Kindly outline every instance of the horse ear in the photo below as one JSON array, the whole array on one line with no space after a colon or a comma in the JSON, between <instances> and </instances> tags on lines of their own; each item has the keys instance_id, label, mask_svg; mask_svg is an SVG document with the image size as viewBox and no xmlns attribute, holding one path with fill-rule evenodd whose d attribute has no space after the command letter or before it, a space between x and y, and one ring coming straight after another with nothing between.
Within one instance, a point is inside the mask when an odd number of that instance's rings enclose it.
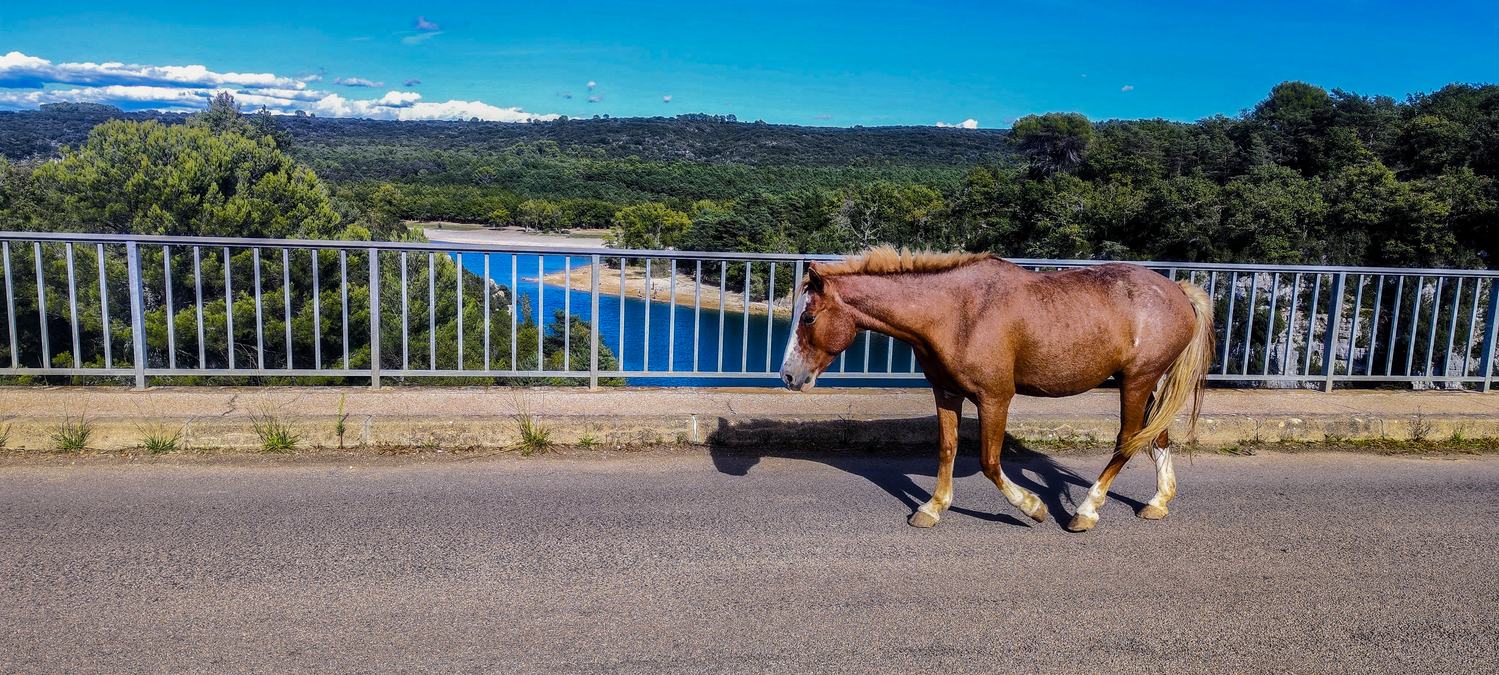
<instances>
[{"instance_id":1,"label":"horse ear","mask_svg":"<svg viewBox=\"0 0 1499 675\"><path fill-rule=\"evenodd\" d=\"M820 292L823 290L823 273L821 267L821 263L814 262L809 264L805 283L807 291Z\"/></svg>"}]
</instances>

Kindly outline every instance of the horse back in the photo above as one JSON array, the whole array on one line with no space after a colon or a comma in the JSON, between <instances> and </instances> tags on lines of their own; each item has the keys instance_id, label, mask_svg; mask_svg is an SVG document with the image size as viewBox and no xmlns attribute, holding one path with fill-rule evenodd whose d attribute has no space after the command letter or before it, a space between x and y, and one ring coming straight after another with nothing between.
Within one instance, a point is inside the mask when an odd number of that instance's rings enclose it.
<instances>
[{"instance_id":1,"label":"horse back","mask_svg":"<svg viewBox=\"0 0 1499 675\"><path fill-rule=\"evenodd\" d=\"M1017 274L1005 269L1011 291L1000 295L984 314L998 320L995 328L1003 337L1004 349L1013 355L1016 384L1022 389L1035 389L1060 395L1088 390L1117 373L1154 370L1170 363L1190 339L1194 313L1184 293L1170 280L1137 264L1112 263L1071 270Z\"/></svg>"}]
</instances>

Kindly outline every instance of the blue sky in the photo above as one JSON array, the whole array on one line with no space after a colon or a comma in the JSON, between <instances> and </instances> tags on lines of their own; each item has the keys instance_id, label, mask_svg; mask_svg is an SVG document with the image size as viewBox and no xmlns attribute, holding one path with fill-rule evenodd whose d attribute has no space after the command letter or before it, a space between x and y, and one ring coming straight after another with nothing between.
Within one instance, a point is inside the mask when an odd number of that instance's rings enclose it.
<instances>
[{"instance_id":1,"label":"blue sky","mask_svg":"<svg viewBox=\"0 0 1499 675\"><path fill-rule=\"evenodd\" d=\"M745 120L837 126L954 123L972 119L985 128L1006 127L1019 115L1058 110L1079 111L1094 119L1157 117L1188 120L1250 108L1277 82L1293 79L1369 94L1403 95L1455 82L1499 82L1499 3L1110 3L1061 0L1015 3L606 3L600 2L362 3L178 2L13 2L0 9L0 68L0 107L18 108L49 100L99 100L134 107L192 108L214 87L236 89L282 109L377 117L487 117L672 115L685 112L732 113ZM266 83L221 77L225 72L274 76ZM126 64L114 70L84 67L108 62ZM207 71L159 70L201 64Z\"/></svg>"}]
</instances>

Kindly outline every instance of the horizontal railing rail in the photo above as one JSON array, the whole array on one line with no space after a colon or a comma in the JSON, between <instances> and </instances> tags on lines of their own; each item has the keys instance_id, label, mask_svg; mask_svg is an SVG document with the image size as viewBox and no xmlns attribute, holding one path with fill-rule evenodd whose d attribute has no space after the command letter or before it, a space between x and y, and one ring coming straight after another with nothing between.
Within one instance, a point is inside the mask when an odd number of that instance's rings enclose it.
<instances>
[{"instance_id":1,"label":"horizontal railing rail","mask_svg":"<svg viewBox=\"0 0 1499 675\"><path fill-rule=\"evenodd\" d=\"M481 243L296 240L69 233L0 232L5 340L0 342L0 375L57 378L131 378L142 388L149 381L326 381L460 378L452 381L642 383L673 385L738 384L774 379L789 332L789 318L808 263L840 256L499 245ZM1493 386L1499 271L1146 261L1139 263L1173 279L1193 281L1209 292L1214 303L1218 345L1210 380L1241 386L1296 386L1375 382L1486 390ZM923 376L911 348L885 336L863 333L824 376L847 382L887 385L916 384ZM1108 261L1011 259L1031 269L1050 270L1101 264Z\"/></svg>"}]
</instances>

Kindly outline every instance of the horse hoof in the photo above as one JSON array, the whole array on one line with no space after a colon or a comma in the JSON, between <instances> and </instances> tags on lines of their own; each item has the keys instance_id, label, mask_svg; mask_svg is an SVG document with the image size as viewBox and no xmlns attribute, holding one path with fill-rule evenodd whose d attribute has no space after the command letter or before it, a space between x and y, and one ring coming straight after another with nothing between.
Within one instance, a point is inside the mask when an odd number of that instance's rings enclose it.
<instances>
[{"instance_id":1,"label":"horse hoof","mask_svg":"<svg viewBox=\"0 0 1499 675\"><path fill-rule=\"evenodd\" d=\"M1038 506L1032 513L1026 514L1037 523L1044 523L1050 514L1047 508L1044 504Z\"/></svg>"},{"instance_id":2,"label":"horse hoof","mask_svg":"<svg viewBox=\"0 0 1499 675\"><path fill-rule=\"evenodd\" d=\"M1148 504L1139 511L1137 515L1143 519L1158 520L1167 516L1169 510L1164 506L1160 506Z\"/></svg>"},{"instance_id":3,"label":"horse hoof","mask_svg":"<svg viewBox=\"0 0 1499 675\"><path fill-rule=\"evenodd\" d=\"M1074 532L1085 532L1092 529L1098 523L1098 516L1085 516L1082 514L1076 514L1067 527L1068 530Z\"/></svg>"},{"instance_id":4,"label":"horse hoof","mask_svg":"<svg viewBox=\"0 0 1499 675\"><path fill-rule=\"evenodd\" d=\"M917 510L910 518L908 522L912 526L920 528L929 528L934 526L939 522L939 518L925 511Z\"/></svg>"}]
</instances>

